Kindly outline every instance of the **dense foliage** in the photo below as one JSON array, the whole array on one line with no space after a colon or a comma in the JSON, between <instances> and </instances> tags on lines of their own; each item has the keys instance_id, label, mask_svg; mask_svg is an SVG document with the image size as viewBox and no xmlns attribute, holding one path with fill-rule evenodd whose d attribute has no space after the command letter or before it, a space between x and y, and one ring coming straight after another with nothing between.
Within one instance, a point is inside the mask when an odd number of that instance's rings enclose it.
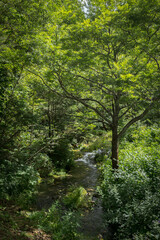
<instances>
[{"instance_id":1,"label":"dense foliage","mask_svg":"<svg viewBox=\"0 0 160 240\"><path fill-rule=\"evenodd\" d=\"M130 142L125 141L120 153L120 169L113 174L111 170L111 164L108 158L103 167L103 177L104 177L101 188L101 192L105 211L105 216L107 223L114 231L115 239L159 239L160 235L160 224L159 226L160 212L159 202L160 196L160 164L159 160L160 156L159 141L159 134L160 129L157 129L157 125L150 128L143 126L134 131L133 132L130 137Z\"/></svg>"},{"instance_id":2,"label":"dense foliage","mask_svg":"<svg viewBox=\"0 0 160 240\"><path fill-rule=\"evenodd\" d=\"M95 157L98 163L104 163L102 170L103 180L101 191L107 224L111 225L117 239L158 239L160 214L159 205L160 192L159 135L159 121L160 83L159 79L160 67L160 2L156 0L88 0L84 1L74 0L29 0L1 0L0 5L0 165L0 202L11 201L27 209L34 201L38 186L43 179L53 175L57 171L69 171L74 165L74 156L80 156L79 150L85 151L87 146L89 151L103 148L103 154ZM68 226L72 214L68 213L64 216L59 213L57 222L52 227L52 213L58 211L54 206L47 212L38 212L34 215L38 225L38 217L42 219L41 229L49 232L55 231L59 232L52 238L63 239L64 232L69 240L77 237L71 226ZM80 191L76 191L69 196L69 204L75 201ZM59 222L61 218L66 226ZM59 231L62 226L64 231ZM82 192L85 198L86 192Z\"/></svg>"},{"instance_id":3,"label":"dense foliage","mask_svg":"<svg viewBox=\"0 0 160 240\"><path fill-rule=\"evenodd\" d=\"M48 233L50 233L52 237L52 239L58 240L62 239L63 240L74 240L79 239L79 234L77 233L78 221L78 217L76 213L70 212L65 212L64 214L56 202L55 204L53 204L47 212L45 210L34 212L28 217L33 220L34 220L35 226L36 226L41 229Z\"/></svg>"}]
</instances>

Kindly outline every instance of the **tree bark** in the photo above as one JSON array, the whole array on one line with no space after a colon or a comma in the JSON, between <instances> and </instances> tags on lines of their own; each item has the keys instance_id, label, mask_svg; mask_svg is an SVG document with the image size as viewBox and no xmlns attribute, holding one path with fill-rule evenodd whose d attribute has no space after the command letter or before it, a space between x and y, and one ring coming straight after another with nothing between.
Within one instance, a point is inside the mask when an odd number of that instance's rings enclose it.
<instances>
[{"instance_id":1,"label":"tree bark","mask_svg":"<svg viewBox=\"0 0 160 240\"><path fill-rule=\"evenodd\" d=\"M113 171L114 169L118 169L119 167L118 153L119 147L119 141L117 129L117 126L114 126L112 130L112 157L111 155L112 163L112 167Z\"/></svg>"},{"instance_id":2,"label":"tree bark","mask_svg":"<svg viewBox=\"0 0 160 240\"><path fill-rule=\"evenodd\" d=\"M50 106L50 102L48 98L48 113L47 111L48 119L48 133L49 139L52 135L51 122L51 117Z\"/></svg>"},{"instance_id":3,"label":"tree bark","mask_svg":"<svg viewBox=\"0 0 160 240\"><path fill-rule=\"evenodd\" d=\"M118 154L119 142L118 130L119 122L119 113L120 109L119 104L120 93L119 93L115 96L112 106L113 115L112 120L112 128L111 126L112 130L112 153L111 157L112 161L112 169L114 170L119 168Z\"/></svg>"}]
</instances>

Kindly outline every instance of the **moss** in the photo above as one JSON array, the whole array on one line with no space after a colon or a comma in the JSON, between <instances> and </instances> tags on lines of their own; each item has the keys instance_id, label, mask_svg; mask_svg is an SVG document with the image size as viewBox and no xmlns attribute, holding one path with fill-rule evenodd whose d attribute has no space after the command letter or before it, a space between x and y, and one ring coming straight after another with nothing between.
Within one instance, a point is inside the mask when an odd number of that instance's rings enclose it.
<instances>
[{"instance_id":1,"label":"moss","mask_svg":"<svg viewBox=\"0 0 160 240\"><path fill-rule=\"evenodd\" d=\"M79 187L77 188L71 192L68 193L65 197L63 201L64 201L64 204L70 207L76 208L83 207L87 207L88 203L88 197L87 197L88 195L86 190L82 187Z\"/></svg>"}]
</instances>

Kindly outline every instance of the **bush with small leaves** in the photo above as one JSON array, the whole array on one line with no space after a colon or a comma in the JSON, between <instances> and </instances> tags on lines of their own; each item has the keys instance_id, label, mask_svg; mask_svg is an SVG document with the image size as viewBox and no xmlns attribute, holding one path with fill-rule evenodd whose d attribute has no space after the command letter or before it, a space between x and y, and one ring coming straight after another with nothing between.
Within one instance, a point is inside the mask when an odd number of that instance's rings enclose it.
<instances>
[{"instance_id":1,"label":"bush with small leaves","mask_svg":"<svg viewBox=\"0 0 160 240\"><path fill-rule=\"evenodd\" d=\"M62 211L58 203L58 202L52 205L48 210L49 211L44 210L38 211L31 213L29 217L34 221L35 226L52 235L52 239L57 240L77 240L79 239L79 235L77 231L77 227L79 226L78 221L78 216L76 213L69 211Z\"/></svg>"},{"instance_id":2,"label":"bush with small leaves","mask_svg":"<svg viewBox=\"0 0 160 240\"><path fill-rule=\"evenodd\" d=\"M102 184L100 190L102 197L106 221L108 225L112 227L115 239L144 239L148 240L153 239L160 239L160 190L160 150L158 145L158 141L154 139L152 144L149 139L151 135L147 133L149 132L146 128L146 136L143 132L143 142L141 142L137 145L137 141L130 143L126 142L125 146L120 152L120 162L119 169L113 173L110 159L102 166L103 178Z\"/></svg>"},{"instance_id":3,"label":"bush with small leaves","mask_svg":"<svg viewBox=\"0 0 160 240\"><path fill-rule=\"evenodd\" d=\"M23 194L23 199L27 199L28 197L29 202L31 201L32 197L32 196L36 190L37 184L38 186L39 174L35 170L33 166L28 166L17 161L12 162L7 160L2 161L4 162L0 166L0 199L9 199L10 197L14 198L18 198L21 194L21 198L20 196L21 199Z\"/></svg>"},{"instance_id":4,"label":"bush with small leaves","mask_svg":"<svg viewBox=\"0 0 160 240\"><path fill-rule=\"evenodd\" d=\"M60 139L53 147L48 154L52 162L54 167L61 169L70 170L70 169L74 164L73 158L73 154L70 147L69 143L67 139Z\"/></svg>"}]
</instances>

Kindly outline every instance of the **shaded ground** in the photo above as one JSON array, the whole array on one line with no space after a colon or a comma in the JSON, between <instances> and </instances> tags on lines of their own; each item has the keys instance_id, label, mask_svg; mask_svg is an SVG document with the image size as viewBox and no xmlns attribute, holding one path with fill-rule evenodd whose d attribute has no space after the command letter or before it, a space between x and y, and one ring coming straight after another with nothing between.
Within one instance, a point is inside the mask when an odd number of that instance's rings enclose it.
<instances>
[{"instance_id":1,"label":"shaded ground","mask_svg":"<svg viewBox=\"0 0 160 240\"><path fill-rule=\"evenodd\" d=\"M51 240L51 237L47 234L42 231L42 230L34 228L34 224L33 223L30 219L25 216L24 211L20 211L22 210L11 202L7 201L3 202L0 202L0 240L30 240L28 239L37 240Z\"/></svg>"},{"instance_id":2,"label":"shaded ground","mask_svg":"<svg viewBox=\"0 0 160 240\"><path fill-rule=\"evenodd\" d=\"M52 183L44 182L40 185L39 189L39 193L37 197L37 202L36 207L38 210L50 208L53 203L57 200L61 200L67 192L69 188L82 186L86 189L88 193L91 197L93 203L91 209L83 209L81 215L79 232L83 234L83 238L80 240L91 240L106 239L107 234L106 230L103 225L103 210L101 206L101 201L97 195L96 191L96 187L98 180L98 172L96 167L92 158L88 160L82 158L76 162L76 166L69 174L66 178L62 179L57 179ZM31 239L36 240L52 240L51 236L47 234L41 230L34 227L34 223L25 215L25 211L21 211L21 209L10 202L0 202L0 240L27 240Z\"/></svg>"}]
</instances>

